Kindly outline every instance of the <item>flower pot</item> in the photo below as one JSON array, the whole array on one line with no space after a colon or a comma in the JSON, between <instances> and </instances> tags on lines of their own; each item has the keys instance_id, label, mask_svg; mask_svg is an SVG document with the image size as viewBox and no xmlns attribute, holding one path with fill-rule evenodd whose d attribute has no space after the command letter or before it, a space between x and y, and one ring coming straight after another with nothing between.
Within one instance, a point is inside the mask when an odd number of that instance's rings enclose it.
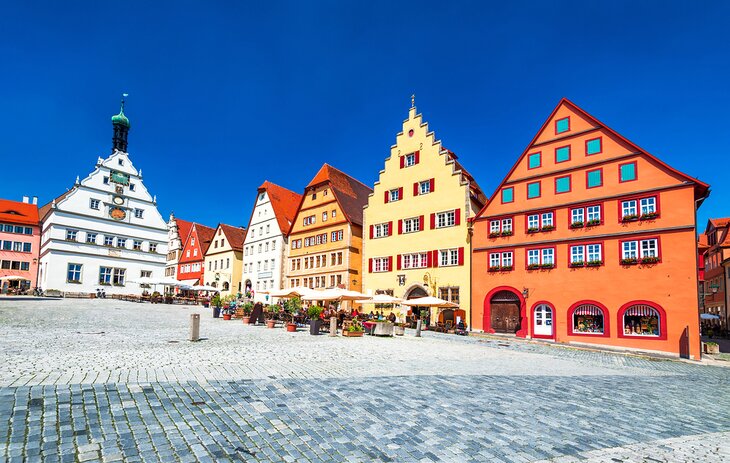
<instances>
[{"instance_id":1,"label":"flower pot","mask_svg":"<svg viewBox=\"0 0 730 463\"><path fill-rule=\"evenodd\" d=\"M266 320L267 329L268 328L274 329L276 321L272 319L268 319L270 320Z\"/></svg>"},{"instance_id":2,"label":"flower pot","mask_svg":"<svg viewBox=\"0 0 730 463\"><path fill-rule=\"evenodd\" d=\"M225 313L227 314L223 314L223 320L231 320L231 314Z\"/></svg>"},{"instance_id":3,"label":"flower pot","mask_svg":"<svg viewBox=\"0 0 730 463\"><path fill-rule=\"evenodd\" d=\"M703 343L704 348L704 352L707 354L719 354L719 345L715 343L711 344L707 343Z\"/></svg>"},{"instance_id":4,"label":"flower pot","mask_svg":"<svg viewBox=\"0 0 730 463\"><path fill-rule=\"evenodd\" d=\"M287 322L286 327L287 332L296 332L297 325L293 323L288 323Z\"/></svg>"},{"instance_id":5,"label":"flower pot","mask_svg":"<svg viewBox=\"0 0 730 463\"><path fill-rule=\"evenodd\" d=\"M219 318L220 314L220 310L222 310L218 307L213 307L213 317L215 318Z\"/></svg>"},{"instance_id":6,"label":"flower pot","mask_svg":"<svg viewBox=\"0 0 730 463\"><path fill-rule=\"evenodd\" d=\"M315 320L310 320L310 335L319 335L321 323L321 319L313 319Z\"/></svg>"},{"instance_id":7,"label":"flower pot","mask_svg":"<svg viewBox=\"0 0 730 463\"><path fill-rule=\"evenodd\" d=\"M394 334L397 336L403 336L405 332L405 328L403 326L399 326L397 324L394 328Z\"/></svg>"},{"instance_id":8,"label":"flower pot","mask_svg":"<svg viewBox=\"0 0 730 463\"><path fill-rule=\"evenodd\" d=\"M344 330L342 334L345 337L363 337L364 332L362 331L352 331Z\"/></svg>"},{"instance_id":9,"label":"flower pot","mask_svg":"<svg viewBox=\"0 0 730 463\"><path fill-rule=\"evenodd\" d=\"M242 318L243 325L244 324L250 324L250 321L251 317L249 316L245 316L245 314Z\"/></svg>"}]
</instances>

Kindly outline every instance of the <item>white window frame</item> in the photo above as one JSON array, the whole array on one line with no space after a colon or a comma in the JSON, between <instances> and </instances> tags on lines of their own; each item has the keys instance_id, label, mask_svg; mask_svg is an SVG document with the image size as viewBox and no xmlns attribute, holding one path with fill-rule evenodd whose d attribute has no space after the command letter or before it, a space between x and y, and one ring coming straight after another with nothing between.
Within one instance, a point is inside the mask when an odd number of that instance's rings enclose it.
<instances>
[{"instance_id":1,"label":"white window frame","mask_svg":"<svg viewBox=\"0 0 730 463\"><path fill-rule=\"evenodd\" d=\"M91 198L90 201L90 208L94 210L99 210L100 208L100 200L95 198Z\"/></svg>"},{"instance_id":2,"label":"white window frame","mask_svg":"<svg viewBox=\"0 0 730 463\"><path fill-rule=\"evenodd\" d=\"M429 194L431 191L431 186L430 178L429 180L421 181L419 182L419 186L418 190L419 192L419 196L422 195Z\"/></svg>"},{"instance_id":3,"label":"white window frame","mask_svg":"<svg viewBox=\"0 0 730 463\"><path fill-rule=\"evenodd\" d=\"M436 228L445 228L455 226L456 210L452 210L450 211L440 212L436 214L436 225L435 223Z\"/></svg>"},{"instance_id":4,"label":"white window frame","mask_svg":"<svg viewBox=\"0 0 730 463\"><path fill-rule=\"evenodd\" d=\"M420 217L411 217L413 218L403 219L403 233L414 233L420 231Z\"/></svg>"},{"instance_id":5,"label":"white window frame","mask_svg":"<svg viewBox=\"0 0 730 463\"><path fill-rule=\"evenodd\" d=\"M415 153L411 153L406 155L405 156L404 163L404 167L410 167L416 164L415 159L416 161Z\"/></svg>"},{"instance_id":6,"label":"white window frame","mask_svg":"<svg viewBox=\"0 0 730 463\"><path fill-rule=\"evenodd\" d=\"M399 189L393 189L389 190L389 202L393 202L398 201L400 200L399 191Z\"/></svg>"},{"instance_id":7,"label":"white window frame","mask_svg":"<svg viewBox=\"0 0 730 463\"><path fill-rule=\"evenodd\" d=\"M373 273L377 273L386 272L390 271L389 264L389 257L378 257L373 259Z\"/></svg>"},{"instance_id":8,"label":"white window frame","mask_svg":"<svg viewBox=\"0 0 730 463\"><path fill-rule=\"evenodd\" d=\"M377 224L373 226L373 237L374 239L387 237L390 236L390 224L386 222L386 223Z\"/></svg>"},{"instance_id":9,"label":"white window frame","mask_svg":"<svg viewBox=\"0 0 730 463\"><path fill-rule=\"evenodd\" d=\"M459 261L458 254L458 248L452 248L450 249L443 249L438 251L438 255L439 259L438 266L441 267L457 266Z\"/></svg>"}]
</instances>

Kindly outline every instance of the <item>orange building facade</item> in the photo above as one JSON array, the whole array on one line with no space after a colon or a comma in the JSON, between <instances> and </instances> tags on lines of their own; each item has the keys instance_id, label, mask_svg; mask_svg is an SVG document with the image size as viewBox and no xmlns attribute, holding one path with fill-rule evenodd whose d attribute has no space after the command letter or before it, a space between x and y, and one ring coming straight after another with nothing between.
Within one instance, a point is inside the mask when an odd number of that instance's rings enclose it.
<instances>
[{"instance_id":1,"label":"orange building facade","mask_svg":"<svg viewBox=\"0 0 730 463\"><path fill-rule=\"evenodd\" d=\"M521 337L550 339L563 343L593 344L666 353L698 359L700 355L696 233L696 208L708 194L709 186L669 167L565 99L561 101L488 202L472 222L472 327L487 332L511 333Z\"/></svg>"}]
</instances>

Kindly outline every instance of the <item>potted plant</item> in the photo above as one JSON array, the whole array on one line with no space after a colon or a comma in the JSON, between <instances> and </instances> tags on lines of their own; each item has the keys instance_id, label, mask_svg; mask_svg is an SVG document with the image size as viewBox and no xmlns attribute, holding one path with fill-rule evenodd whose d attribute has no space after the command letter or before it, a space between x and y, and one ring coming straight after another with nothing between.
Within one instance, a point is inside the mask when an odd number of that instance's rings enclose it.
<instances>
[{"instance_id":1,"label":"potted plant","mask_svg":"<svg viewBox=\"0 0 730 463\"><path fill-rule=\"evenodd\" d=\"M582 261L575 261L570 263L570 267L573 268L580 267L584 267L585 263Z\"/></svg>"},{"instance_id":2,"label":"potted plant","mask_svg":"<svg viewBox=\"0 0 730 463\"><path fill-rule=\"evenodd\" d=\"M318 335L320 330L321 325L321 321L320 316L324 309L321 306L313 305L308 308L307 313L310 320L310 335Z\"/></svg>"},{"instance_id":3,"label":"potted plant","mask_svg":"<svg viewBox=\"0 0 730 463\"><path fill-rule=\"evenodd\" d=\"M513 231L511 230L506 230L501 232L501 236L511 236L513 235Z\"/></svg>"},{"instance_id":4,"label":"potted plant","mask_svg":"<svg viewBox=\"0 0 730 463\"><path fill-rule=\"evenodd\" d=\"M652 220L657 218L658 217L658 213L656 212L650 212L648 213L642 214L639 219L642 220Z\"/></svg>"},{"instance_id":5,"label":"potted plant","mask_svg":"<svg viewBox=\"0 0 730 463\"><path fill-rule=\"evenodd\" d=\"M364 329L360 321L356 319L354 319L349 327L345 330L343 330L343 336L348 337L362 337L364 333Z\"/></svg>"},{"instance_id":6,"label":"potted plant","mask_svg":"<svg viewBox=\"0 0 730 463\"><path fill-rule=\"evenodd\" d=\"M555 229L555 226L553 225L546 225L542 227L541 227L540 231L551 231Z\"/></svg>"},{"instance_id":7,"label":"potted plant","mask_svg":"<svg viewBox=\"0 0 730 463\"><path fill-rule=\"evenodd\" d=\"M222 305L222 300L218 292L211 298L211 303L213 307L213 317L215 318L219 318Z\"/></svg>"},{"instance_id":8,"label":"potted plant","mask_svg":"<svg viewBox=\"0 0 730 463\"><path fill-rule=\"evenodd\" d=\"M530 227L525 231L528 233L535 233L539 231L540 229L537 227Z\"/></svg>"},{"instance_id":9,"label":"potted plant","mask_svg":"<svg viewBox=\"0 0 730 463\"><path fill-rule=\"evenodd\" d=\"M542 269L550 269L554 268L554 264L550 263L544 263L546 264L541 264L540 267Z\"/></svg>"},{"instance_id":10,"label":"potted plant","mask_svg":"<svg viewBox=\"0 0 730 463\"><path fill-rule=\"evenodd\" d=\"M276 323L276 315L278 310L278 306L270 305L266 307L266 313L265 315L267 328L274 328Z\"/></svg>"},{"instance_id":11,"label":"potted plant","mask_svg":"<svg viewBox=\"0 0 730 463\"><path fill-rule=\"evenodd\" d=\"M628 222L638 220L639 218L640 217L636 214L627 214L622 217L622 221L624 222Z\"/></svg>"},{"instance_id":12,"label":"potted plant","mask_svg":"<svg viewBox=\"0 0 730 463\"><path fill-rule=\"evenodd\" d=\"M243 313L242 320L243 324L250 324L250 320L253 308L253 303L249 301L249 302L244 303L242 307Z\"/></svg>"},{"instance_id":13,"label":"potted plant","mask_svg":"<svg viewBox=\"0 0 730 463\"><path fill-rule=\"evenodd\" d=\"M576 221L576 222L571 223L570 228L573 229L583 228L584 226L584 222L580 221Z\"/></svg>"},{"instance_id":14,"label":"potted plant","mask_svg":"<svg viewBox=\"0 0 730 463\"><path fill-rule=\"evenodd\" d=\"M394 334L397 336L403 336L405 332L405 323L397 323L394 327Z\"/></svg>"},{"instance_id":15,"label":"potted plant","mask_svg":"<svg viewBox=\"0 0 730 463\"><path fill-rule=\"evenodd\" d=\"M603 264L604 263L600 260L591 260L586 263L587 266L592 267L597 267Z\"/></svg>"},{"instance_id":16,"label":"potted plant","mask_svg":"<svg viewBox=\"0 0 730 463\"><path fill-rule=\"evenodd\" d=\"M703 342L704 349L704 353L709 354L719 354L719 344L715 342Z\"/></svg>"},{"instance_id":17,"label":"potted plant","mask_svg":"<svg viewBox=\"0 0 730 463\"><path fill-rule=\"evenodd\" d=\"M600 219L593 219L586 222L586 226L589 227L593 226L600 225Z\"/></svg>"},{"instance_id":18,"label":"potted plant","mask_svg":"<svg viewBox=\"0 0 730 463\"><path fill-rule=\"evenodd\" d=\"M287 319L285 325L287 332L296 332L297 325L294 321L294 314L299 312L301 309L301 301L298 297L294 297L284 302L284 310L286 314Z\"/></svg>"},{"instance_id":19,"label":"potted plant","mask_svg":"<svg viewBox=\"0 0 730 463\"><path fill-rule=\"evenodd\" d=\"M659 262L659 258L657 257L644 257L641 259L641 263L644 264L654 264Z\"/></svg>"},{"instance_id":20,"label":"potted plant","mask_svg":"<svg viewBox=\"0 0 730 463\"><path fill-rule=\"evenodd\" d=\"M625 258L621 259L621 264L624 265L634 265L638 263L638 259L636 258Z\"/></svg>"},{"instance_id":21,"label":"potted plant","mask_svg":"<svg viewBox=\"0 0 730 463\"><path fill-rule=\"evenodd\" d=\"M501 266L500 268L500 271L511 271L515 268L513 266L509 265L505 266Z\"/></svg>"},{"instance_id":22,"label":"potted plant","mask_svg":"<svg viewBox=\"0 0 730 463\"><path fill-rule=\"evenodd\" d=\"M540 264L533 264L535 263L527 265L527 269L530 270L538 269L540 268Z\"/></svg>"},{"instance_id":23,"label":"potted plant","mask_svg":"<svg viewBox=\"0 0 730 463\"><path fill-rule=\"evenodd\" d=\"M501 233L499 232L490 232L488 236L490 237L488 238L496 238L501 236Z\"/></svg>"}]
</instances>

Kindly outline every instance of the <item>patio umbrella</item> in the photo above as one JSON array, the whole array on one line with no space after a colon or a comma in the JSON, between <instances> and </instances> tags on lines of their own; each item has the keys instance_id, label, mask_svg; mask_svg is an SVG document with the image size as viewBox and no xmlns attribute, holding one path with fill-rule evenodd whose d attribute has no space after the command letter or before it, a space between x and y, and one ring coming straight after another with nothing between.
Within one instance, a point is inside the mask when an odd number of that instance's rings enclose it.
<instances>
[{"instance_id":1,"label":"patio umbrella","mask_svg":"<svg viewBox=\"0 0 730 463\"><path fill-rule=\"evenodd\" d=\"M439 307L444 308L448 307L453 308L459 307L459 305L442 299L431 296L424 297L406 300L401 303L404 305L410 306L425 307Z\"/></svg>"},{"instance_id":2,"label":"patio umbrella","mask_svg":"<svg viewBox=\"0 0 730 463\"><path fill-rule=\"evenodd\" d=\"M719 319L721 318L717 315L705 313L701 313L703 314L700 314L700 318L706 320Z\"/></svg>"},{"instance_id":3,"label":"patio umbrella","mask_svg":"<svg viewBox=\"0 0 730 463\"><path fill-rule=\"evenodd\" d=\"M204 285L194 285L186 288L193 291L210 291L219 292L221 291L217 288L212 286Z\"/></svg>"},{"instance_id":4,"label":"patio umbrella","mask_svg":"<svg viewBox=\"0 0 730 463\"><path fill-rule=\"evenodd\" d=\"M286 298L301 297L308 294L312 292L313 290L309 288L301 286L289 288L269 291L268 294L272 297L282 298Z\"/></svg>"},{"instance_id":5,"label":"patio umbrella","mask_svg":"<svg viewBox=\"0 0 730 463\"><path fill-rule=\"evenodd\" d=\"M357 300L356 302L360 303L369 304L393 304L402 303L403 299L395 297L385 294L377 294L371 297L373 298L367 299Z\"/></svg>"},{"instance_id":6,"label":"patio umbrella","mask_svg":"<svg viewBox=\"0 0 730 463\"><path fill-rule=\"evenodd\" d=\"M28 278L20 276L16 276L11 275L7 276L0 277L0 280L5 281L22 281L29 280Z\"/></svg>"}]
</instances>

